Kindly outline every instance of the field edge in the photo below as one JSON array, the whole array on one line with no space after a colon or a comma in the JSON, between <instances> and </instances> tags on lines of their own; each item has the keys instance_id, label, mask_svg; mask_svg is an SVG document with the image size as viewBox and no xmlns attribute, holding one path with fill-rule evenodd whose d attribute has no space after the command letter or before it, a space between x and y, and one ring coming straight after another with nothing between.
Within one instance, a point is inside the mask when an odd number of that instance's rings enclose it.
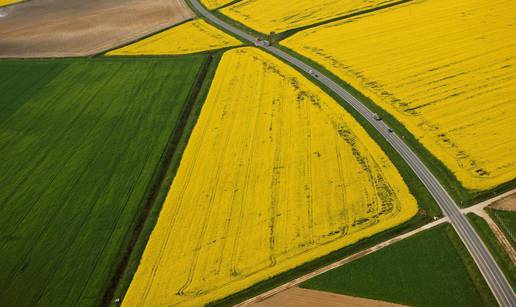
<instances>
[{"instance_id":1,"label":"field edge","mask_svg":"<svg viewBox=\"0 0 516 307\"><path fill-rule=\"evenodd\" d=\"M149 237L156 223L168 191L178 168L182 155L201 109L210 84L222 53L218 52L214 54L204 55L204 62L201 66L195 82L192 86L190 94L177 126L172 133L167 144L163 158L153 180L149 184L150 192L146 194L146 200L141 212L135 221L134 231L131 236L129 245L117 267L117 271L104 295L100 306L118 306L117 299L122 300L135 274Z\"/></svg>"}]
</instances>

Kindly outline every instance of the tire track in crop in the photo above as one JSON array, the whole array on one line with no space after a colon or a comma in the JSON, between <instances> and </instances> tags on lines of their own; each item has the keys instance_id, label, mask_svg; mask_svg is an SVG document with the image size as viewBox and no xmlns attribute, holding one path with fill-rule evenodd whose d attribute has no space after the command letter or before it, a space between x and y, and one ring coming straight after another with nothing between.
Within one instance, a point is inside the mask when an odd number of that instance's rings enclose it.
<instances>
[{"instance_id":1,"label":"tire track in crop","mask_svg":"<svg viewBox=\"0 0 516 307\"><path fill-rule=\"evenodd\" d=\"M50 219L43 225L45 225L42 230L37 233L39 234L29 250L25 255L25 256L20 263L25 263L41 240L44 234L46 234L49 227L55 224L54 220L58 217L60 212L65 211L66 206L60 206L57 211L50 215ZM76 185L85 174L86 173L81 173L76 179L72 185L72 186ZM64 204L68 203L68 201L76 196L69 192L69 196L65 198ZM67 244L66 252L63 252L63 256L60 258L62 259L66 258L66 256L71 246L71 244ZM87 163L91 165L95 162L102 156L101 152L96 158ZM101 88L103 88L114 78L110 78L105 82ZM56 174L54 178L58 176L61 170L65 168L66 163L63 163L60 171ZM119 126L122 116L121 116L115 125L115 129ZM74 151L67 161L70 161L77 152L78 151ZM56 261L54 267L55 268L62 264L60 261ZM103 192L102 189L99 189L95 198L98 199L98 195ZM90 101L94 99L97 96L101 89L99 89ZM93 204L88 212L92 212L90 211L93 210L95 204ZM105 109L107 111L108 107L114 103L110 102ZM107 144L109 140L107 138L103 144ZM70 238L70 243L72 243L73 239L74 238ZM108 146L103 146L100 148L108 148ZM100 117L96 123L98 124L100 121ZM115 176L112 172L110 177ZM93 133L93 130L90 130L90 133ZM13 268L13 274L15 269L17 267ZM51 279L53 274L48 278ZM17 225L21 225L20 221ZM29 214L30 210L26 213ZM89 167L85 168L89 170ZM76 231L71 233L77 233ZM40 290L44 292L44 289ZM126 107L126 112L128 108Z\"/></svg>"},{"instance_id":2,"label":"tire track in crop","mask_svg":"<svg viewBox=\"0 0 516 307\"><path fill-rule=\"evenodd\" d=\"M120 209L120 213L116 216L115 221L107 239L106 240L101 250L98 254L99 256L95 257L96 261L92 268L96 268L100 259L100 255L103 254L106 247L109 243L116 229L121 217L131 199L135 187L142 176L150 159L141 159L145 160L137 174L134 180L130 180L132 183L126 194L125 200ZM142 109L141 112L131 112L137 115L138 121L130 120L132 122L137 122L138 129L136 131L142 130L142 125L150 123L144 120L151 115L145 114L147 110L153 110L159 95L158 93L162 91L165 83L161 83L159 86L157 91L153 93L151 99L145 99L135 98L134 101L151 101L150 106ZM155 147L154 143L158 142L159 136L153 138L151 143L147 142L144 149ZM150 73L140 83L142 88L143 86L148 83L146 79L155 73ZM87 285L93 275L95 269L92 269L85 284ZM86 288L84 287L77 299L74 305L78 303ZM169 72L162 78L165 80L171 78L171 73ZM155 68L160 64L155 64L149 71L155 71ZM145 89L136 91L139 93L146 93ZM150 152L150 150L138 150L144 153ZM132 152L128 148L125 152ZM146 196L142 194L142 199ZM137 103L136 106L140 106ZM136 144L140 144L137 141ZM162 125L166 125L166 123Z\"/></svg>"},{"instance_id":3,"label":"tire track in crop","mask_svg":"<svg viewBox=\"0 0 516 307\"><path fill-rule=\"evenodd\" d=\"M315 243L314 236L314 227L313 204L313 187L312 180L313 182L312 173L312 150L311 111L311 105L307 95L304 95L304 92L299 92L298 97L298 102L303 103L306 117L306 121L307 133L306 137L307 145L305 167L306 179L308 182L308 186L305 182L305 192L309 194L305 196L307 199L306 201L308 217L308 230L309 228L308 241L309 245L313 245Z\"/></svg>"},{"instance_id":4,"label":"tire track in crop","mask_svg":"<svg viewBox=\"0 0 516 307\"><path fill-rule=\"evenodd\" d=\"M193 261L188 273L187 279L181 288L177 292L178 295L183 296L188 295L185 291L187 287L189 287L193 279L193 275L195 274L197 263L208 224L210 218L213 205L213 201L216 196L217 188L220 182L219 178L221 173L221 169L224 165L223 164L224 159L227 155L225 154L228 148L231 148L228 145L232 135L223 129L217 129L216 135L212 139L219 139L221 135L226 134L226 137L222 146L223 150L215 150L213 151L220 153L218 158L214 160L217 167L217 172L215 172L215 185L210 190L207 214L204 215L204 221L199 238L196 243L196 247L193 249L194 253ZM217 123L224 123L224 118L230 108L229 104L224 104L221 113L214 113L221 116L217 121ZM235 121L233 120L229 120L229 130L233 132L233 128ZM215 143L212 148L219 149L219 143ZM200 195L196 196L200 198Z\"/></svg>"},{"instance_id":5,"label":"tire track in crop","mask_svg":"<svg viewBox=\"0 0 516 307\"><path fill-rule=\"evenodd\" d=\"M18 187L24 183L29 178L34 174L36 168L40 167L42 163L41 162L48 158L48 153L52 151L57 143L63 139L67 133L68 129L63 129L60 135L56 138L51 146L47 146L47 149L41 157L30 171L26 172L27 174L17 186L11 193L10 196L2 203L6 204L9 202L10 198L18 192ZM81 116L83 112L87 109L95 98L98 93L106 83L99 87L98 91L86 102L81 110L77 114L73 119L69 125L69 127L73 125ZM61 167L59 171L54 174L54 178L59 174L60 170L64 168L64 163L59 164ZM72 156L70 156L64 161L69 161ZM74 150L69 151L73 156ZM81 146L78 143L77 146ZM49 183L47 186L51 185Z\"/></svg>"},{"instance_id":6,"label":"tire track in crop","mask_svg":"<svg viewBox=\"0 0 516 307\"><path fill-rule=\"evenodd\" d=\"M271 190L271 202L269 210L270 217L269 224L269 255L270 267L275 266L277 262L275 254L276 252L275 231L276 223L277 207L280 201L280 191L281 193L280 184L281 170L284 168L282 158L283 154L282 149L284 123L283 119L284 109L282 101L280 98L275 98L272 105L277 106L277 110L272 109L272 113L277 115L276 121L278 125L276 129L274 147L274 154L272 168L273 166L270 190Z\"/></svg>"},{"instance_id":7,"label":"tire track in crop","mask_svg":"<svg viewBox=\"0 0 516 307\"><path fill-rule=\"evenodd\" d=\"M129 262L134 252L134 247L141 236L144 228L144 222L149 215L153 206L155 206L160 192L170 188L170 183L166 182L167 174L171 167L175 168L176 173L178 168L173 166L173 159L176 154L183 154L184 150L180 148L180 143L185 133L190 136L191 132L184 132L187 128L189 120L193 118L195 105L199 103L200 96L203 86L209 81L206 81L213 59L210 55L201 66L195 78L195 83L189 88L188 92L187 101L182 109L180 114L175 121L172 117L162 126L167 127L172 127L172 131L168 134L163 142L163 148L156 164L153 169L152 174L141 196L140 202L142 208L139 209L140 213L136 216L131 224L135 226L128 229L127 233L130 237L127 246L122 247L125 249L117 266L117 268L110 280L110 285L104 293L100 306L105 306L109 305L114 297L116 288L123 276L127 271ZM170 80L177 77L175 72L170 72L165 79ZM157 93L161 93L165 92L165 83L161 83ZM159 114L163 112L161 109L154 111Z\"/></svg>"},{"instance_id":8,"label":"tire track in crop","mask_svg":"<svg viewBox=\"0 0 516 307\"><path fill-rule=\"evenodd\" d=\"M48 112L54 106L53 101L61 101L65 97L70 95L70 92L66 86L60 86L61 92L55 95L55 98L51 97L47 98L46 101L47 103L44 108L41 109L37 118L28 120L31 122L40 122L41 120ZM35 128L32 126L34 125L26 124L23 129L18 130L18 132L10 137L11 138L10 142L4 143L4 141L4 139L0 139L0 144L4 144L0 147L0 156L2 156L5 150L10 149L13 142L17 142L21 137L20 136L28 134L27 132ZM73 79L67 83L72 84L79 84L85 86L81 89L80 87L77 92L81 93L89 85L82 82L78 82L85 77L78 73L77 73L72 77ZM62 73L66 75L66 70ZM58 82L54 81L60 77L58 77L52 81ZM52 83L50 81L49 87ZM39 105L42 103L38 103L38 107ZM5 124L8 124L7 120Z\"/></svg>"},{"instance_id":9,"label":"tire track in crop","mask_svg":"<svg viewBox=\"0 0 516 307\"><path fill-rule=\"evenodd\" d=\"M18 171L22 174L16 178L18 178L16 185L16 187L12 189L12 191L2 202L4 205L0 208L0 212L4 209L11 199L13 197L18 193L19 187L23 185L35 172L35 170L42 166L44 160L46 160L49 156L48 154L53 151L56 144L57 144L67 135L68 131L82 115L84 111L88 108L102 87L101 85L92 97L92 98L85 102L79 111L74 114L76 114L69 122L67 127L59 130L58 134L53 140L51 145L47 145L45 150L41 153L39 158L35 160L32 167L28 167L23 163L14 166L14 167L18 166L18 169L21 169L25 171ZM48 109L45 109L45 113L44 111L39 118L34 120L39 123L39 119L45 116ZM86 90L87 84L84 89L78 93L78 98ZM27 125L28 129L33 127L31 125ZM7 171L7 173L13 173L8 171Z\"/></svg>"},{"instance_id":10,"label":"tire track in crop","mask_svg":"<svg viewBox=\"0 0 516 307\"><path fill-rule=\"evenodd\" d=\"M202 225L201 232L199 236L194 250L192 263L189 268L187 280L185 282L177 291L178 295L184 296L186 290L191 284L198 265L199 256L202 250L202 244L206 234L206 230L209 225L209 222L215 199L220 181L220 175L222 172L224 158L229 147L230 140L233 135L231 133L227 133L221 150L217 143L218 154L217 163L215 174L215 185L211 189L207 206ZM233 131L236 120L230 120L228 125L229 131ZM215 139L219 139L219 135L222 133L222 129L218 129ZM219 121L220 123L226 112L224 110Z\"/></svg>"},{"instance_id":11,"label":"tire track in crop","mask_svg":"<svg viewBox=\"0 0 516 307\"><path fill-rule=\"evenodd\" d=\"M39 235L35 242L38 242L45 231L55 218L56 217L58 212L62 210L63 208L64 207L59 207L57 213L55 214L51 215L51 219L46 223L44 224L46 225L43 229L43 230L39 232ZM36 245L36 244L37 243L33 244L31 249L26 253L26 257L30 256L29 255ZM78 151L74 151L74 153L65 161L70 161L77 152ZM16 267L14 267L12 272L8 275L11 276L7 279L12 279L13 274ZM59 171L50 182L49 184L51 184L55 179L58 175ZM35 201L33 205L31 208L35 206L38 202L41 197L41 195L36 202ZM13 231L13 233L22 222L21 221L16 224L16 228ZM64 166L60 169L63 169L67 163L67 162L64 163L60 165ZM27 213L24 218L32 211L28 209ZM1 248L4 248L5 244L5 241ZM26 260L25 259L22 263L26 262ZM81 178L79 177L76 179L78 180ZM92 162L88 163L91 164ZM5 290L5 287L1 287L4 288ZM68 199L70 198L69 196ZM67 199L65 202L66 203Z\"/></svg>"},{"instance_id":12,"label":"tire track in crop","mask_svg":"<svg viewBox=\"0 0 516 307\"><path fill-rule=\"evenodd\" d=\"M252 172L253 164L249 162L254 160L256 147L257 149L256 143L261 132L259 129L260 115L262 112L262 104L258 103L255 115L254 128L251 137L251 144L249 150L249 161L246 168L242 196L242 204L241 209L239 212L238 223L234 239L230 260L231 267L230 270L232 276L237 276L241 274L237 268L238 262L239 243L240 244L242 225L245 219L244 213L246 208L247 200L249 189L250 179ZM264 93L264 82L257 82L254 84L260 86L260 88L253 92L257 93ZM257 76L263 78L262 74Z\"/></svg>"},{"instance_id":13,"label":"tire track in crop","mask_svg":"<svg viewBox=\"0 0 516 307\"><path fill-rule=\"evenodd\" d=\"M219 259L224 259L225 247L229 238L229 227L232 221L230 218L238 205L238 212L236 232L232 250L234 250L240 234L241 225L244 218L243 213L243 208L246 204L245 197L246 190L249 174L247 173L244 178L242 197L245 199L238 202L236 201L238 189L238 181L236 181L233 190L232 200L229 212L229 217L226 221L223 232L225 238L222 244ZM244 151L249 146L240 146L240 151L236 158L237 160L238 170L235 177L237 178L241 178L242 166L245 162L248 169L250 163L246 163L250 161L254 155L253 148L254 150L254 144L256 128L258 123L259 112L255 112L254 128L250 138L248 155L244 155ZM242 86L243 82L238 82L236 79L229 82L236 88L238 85ZM223 261L219 261L216 271L217 276L220 273ZM236 272L231 271L231 274L236 276ZM230 260L229 264L233 264L233 260ZM239 117L239 114L234 116ZM245 70L246 66L242 69ZM239 90L235 91L239 93Z\"/></svg>"},{"instance_id":14,"label":"tire track in crop","mask_svg":"<svg viewBox=\"0 0 516 307\"><path fill-rule=\"evenodd\" d=\"M340 233L340 237L347 235L350 223L349 213L346 209L346 205L347 197L345 185L345 177L343 172L342 157L338 144L339 144L339 138L336 130L334 134L335 146L335 152L337 160L337 170L339 175L339 179L340 183L339 186L342 197L343 203L341 204L341 208L339 216L342 221L346 221L343 223L341 222L339 227Z\"/></svg>"},{"instance_id":15,"label":"tire track in crop","mask_svg":"<svg viewBox=\"0 0 516 307\"><path fill-rule=\"evenodd\" d=\"M85 284L86 286L82 288L81 294L78 295L74 305L77 305L82 297L96 269L103 253L110 241L117 228L121 218L125 210L133 195L134 190L145 169L150 159L142 159L145 160L138 172L126 194L126 197L124 202L120 209L119 213L116 217L109 235L98 254L92 270L91 269L89 275L87 278ZM141 131L141 126L145 124L146 115L144 111L149 110L153 110L156 103L160 100L156 98L163 89L165 83L161 83L157 91L152 95L151 99L143 99L143 101L151 101L151 106L143 108L142 112L137 112L139 120L136 131ZM155 137L147 148L154 148L156 143L158 142L159 137ZM140 84L144 85L148 84L147 80L153 73L149 73ZM172 77L169 72L164 78L166 80ZM161 65L156 63L150 71L155 71L156 66ZM146 93L146 91L144 90L137 92ZM136 101L140 101L140 99L133 99ZM160 164L157 161L156 164ZM141 196L145 198L145 195Z\"/></svg>"},{"instance_id":16,"label":"tire track in crop","mask_svg":"<svg viewBox=\"0 0 516 307\"><path fill-rule=\"evenodd\" d=\"M226 130L226 139L224 143L222 151L217 151L221 153L220 157L216 160L220 163L217 163L216 182L215 186L211 188L210 201L208 207L210 209L210 213L213 206L213 201L216 195L218 184L219 186L219 176L221 172L220 170L223 166L224 168L223 161L226 155L225 153L229 147L229 140L235 135L231 132L235 130L233 128L236 122L234 118L239 118L235 116L233 119L229 121L229 125L221 120L216 121L223 124L220 125L224 127L225 132ZM183 286L179 289L178 294L181 295L185 295L185 291L188 286L192 283L193 277L197 263L203 238L204 237L207 225L206 221L210 218L206 214L205 218L205 222L201 231L201 238L197 241L198 245L194 250L196 251L194 258L194 265L190 266L189 274L187 280ZM225 104L222 114L221 119L223 118L227 112L227 110L233 102L228 103L230 104ZM230 84L235 83L242 84L242 82L234 82L237 80L230 80L229 82ZM238 112L238 109L233 109L232 112ZM246 205L246 201L242 202L242 206ZM221 130L218 130L218 134L222 134ZM259 118L259 112L257 112L257 118ZM248 159L252 161L253 156ZM246 182L248 182L248 178L246 178ZM219 148L217 143L217 148ZM255 123L258 124L258 121Z\"/></svg>"},{"instance_id":17,"label":"tire track in crop","mask_svg":"<svg viewBox=\"0 0 516 307\"><path fill-rule=\"evenodd\" d=\"M375 179L373 176L371 168L369 164L369 159L363 155L357 148L357 137L350 128L344 123L340 123L336 117L326 113L330 122L340 137L349 147L353 157L357 163L361 168L366 175L369 181L372 185L375 192L371 193L373 195L377 195L377 189ZM349 224L353 228L360 225L364 223L369 219L365 218L361 218L357 220L353 217L353 222ZM373 209L371 209L374 204L368 203L367 207L368 211ZM367 194L366 197L367 200Z\"/></svg>"},{"instance_id":18,"label":"tire track in crop","mask_svg":"<svg viewBox=\"0 0 516 307\"><path fill-rule=\"evenodd\" d=\"M35 89L39 89L51 82L65 69L61 66L55 66L44 73L40 78L32 83L31 89L27 90L24 86L26 86L22 83L15 84L15 89L11 92L17 93L21 93L18 95L27 95L28 92L36 92ZM17 69L13 77L5 73L6 79L12 80L17 78L18 74L24 76L32 71L29 69L21 70ZM4 130L9 124L9 117L3 119L0 123L0 131ZM32 97L30 95L24 100L30 101ZM9 104L4 104L0 106L6 108ZM51 76L52 78L46 82L43 82ZM3 108L0 112L0 114L5 112ZM5 82L1 80L2 84ZM11 117L14 114L10 114Z\"/></svg>"},{"instance_id":19,"label":"tire track in crop","mask_svg":"<svg viewBox=\"0 0 516 307\"><path fill-rule=\"evenodd\" d=\"M282 154L284 159L282 162L284 173L283 177L285 182L281 189L285 196L283 200L279 202L282 206L281 214L283 218L283 228L277 230L282 233L283 237L279 239L289 238L288 231L291 226L295 231L299 232L299 224L295 223L297 225L292 225L288 223L289 219L289 207L292 203L289 196L289 192L291 191L291 186L292 182L289 177L290 171L292 164L292 154L296 152L293 148L292 140L294 139L293 134L293 130L297 128L291 123L293 122L288 111L292 108L293 102L288 99L285 92L280 92L281 98L279 102L282 104L282 111L278 112L280 117L287 120L287 122L282 122L282 130L283 128L282 137L283 138L282 145ZM280 256L284 256L284 244L279 247L282 248ZM293 168L295 170L295 164Z\"/></svg>"},{"instance_id":20,"label":"tire track in crop","mask_svg":"<svg viewBox=\"0 0 516 307\"><path fill-rule=\"evenodd\" d=\"M114 77L120 69L120 67L113 75L112 77L101 86L98 89L92 97L92 98L87 101L68 126L68 129L63 129L61 133L47 149L31 170L26 173L22 180L3 202L4 206L0 208L0 212L7 207L7 205L11 199L17 195L20 186L23 186L31 177L34 173L36 169L42 165L45 159L49 158L49 153L54 150L55 144L59 143L63 139L74 124L82 115L94 100L98 94ZM62 158L62 163L59 164L57 172L54 172L52 177L47 182L46 187L51 186L54 181L65 167L68 162L72 160L73 157L76 153L74 146L69 152L70 155ZM14 223L15 227L11 232L15 232L39 201L42 196L47 192L47 188L43 188L32 204L28 206L27 210L25 210L25 214L21 216L18 222ZM9 231L3 227L0 231L4 233ZM79 147L82 145L78 142L75 147ZM5 241L0 248L3 248L6 243ZM96 122L97 123L101 120L98 118Z\"/></svg>"},{"instance_id":21,"label":"tire track in crop","mask_svg":"<svg viewBox=\"0 0 516 307\"><path fill-rule=\"evenodd\" d=\"M8 73L4 74L9 81L15 80L14 84L14 88L9 89L6 94L12 93L16 93L17 97L15 100L22 101L12 109L13 105L11 101L7 103L0 105L0 131L9 130L5 127L8 127L10 117L14 114L34 96L34 94L43 89L45 85L52 81L64 68L61 64L60 66L53 66L44 73L36 80L32 82L30 89L26 89L27 85L23 82L15 82L20 79L25 78L28 73L35 73L30 69L23 69L28 67L22 67L22 69L18 69L14 72L14 76L12 76ZM5 81L0 81L0 84L4 84L5 89ZM10 82L11 86L14 82Z\"/></svg>"},{"instance_id":22,"label":"tire track in crop","mask_svg":"<svg viewBox=\"0 0 516 307\"><path fill-rule=\"evenodd\" d=\"M237 219L237 225L235 233L229 262L230 266L230 274L233 276L240 276L243 278L253 274L263 269L261 267L255 271L243 274L236 268L238 261L236 260L239 249L238 250L241 237L241 233L242 225L246 219L244 213L246 208L248 191L252 170L252 163L246 163L246 168L244 176L241 201L238 202L239 206L239 210ZM260 127L259 123L261 118L262 110L262 103L258 103L256 112L254 112L254 125L250 125L254 128L248 138L249 140L248 155L241 155L239 162L241 164L242 159L246 162L252 161L255 156L255 149L259 147L255 144L260 140L255 136L260 135ZM222 287L232 283L232 280L229 280L225 283L217 285L205 290L206 291L211 291ZM265 87L264 82L258 82L253 83L262 87L258 90L255 90L254 93L263 93ZM241 146L243 153L246 146ZM242 86L243 82L239 81L238 84ZM219 267L221 266L221 262L219 262ZM236 118L240 117L235 115Z\"/></svg>"},{"instance_id":23,"label":"tire track in crop","mask_svg":"<svg viewBox=\"0 0 516 307\"><path fill-rule=\"evenodd\" d=\"M335 153L338 177L339 184L337 187L339 188L343 203L341 205L339 216L340 218L338 223L341 237L347 235L349 229L349 225L351 224L350 214L346 207L347 196L346 189L346 177L344 173L344 167L345 167L342 163L342 154L338 144L342 141L339 132L343 127L341 123L342 119L334 115L328 110L328 106L324 103L322 108L321 106L323 116L328 120L330 124L333 129L333 136L335 147ZM345 223L341 223L344 219Z\"/></svg>"},{"instance_id":24,"label":"tire track in crop","mask_svg":"<svg viewBox=\"0 0 516 307\"><path fill-rule=\"evenodd\" d=\"M325 55L320 49L314 48L306 48L321 56L339 71L349 75L353 78L356 78L363 86L372 88L372 92L380 96L385 103L391 106L401 113L413 119L416 116L423 116L426 114L420 111L420 107L414 107L405 102L386 89L384 85L369 79L360 71L345 65L330 55ZM442 57L434 58L424 63L427 66L435 63L433 68L422 74L410 74L399 82L390 86L395 88L402 87L415 82L425 82L428 78L430 83L436 79L441 80L440 74L446 69L450 69L458 65L464 65L464 63L471 63L474 67L466 71L469 73L480 72L484 75L489 74L485 71L495 71L495 69L486 68L486 65L477 65L478 57L484 57L493 55L509 48L513 48L515 44L510 44L496 50L490 50L442 64ZM449 138L434 135L438 143L432 142L444 150L455 155L456 164L458 168L468 172L472 177L485 178L489 176L491 172L476 159ZM448 89L449 85L447 84L438 87L447 87L442 91L437 93L433 92L427 97L435 97L429 102L425 101L425 105L429 105L445 102L445 98L451 98L465 94L464 87L457 93L458 88ZM434 131L441 131L442 127L438 126L434 121L430 121L422 117L419 121L418 127L423 131L434 133ZM475 88L469 89L468 94L472 91L479 90L485 87L489 84L499 84L499 82L494 81L490 81ZM498 64L490 62L488 67L498 67ZM464 81L465 87L475 82L468 82ZM421 93L421 89L411 94ZM504 58L504 61L510 61L510 58ZM402 71L406 67L402 67L397 69ZM442 96L448 92L448 96ZM463 100L473 98L471 96ZM479 94L474 96L478 98ZM404 101L407 101L406 96Z\"/></svg>"},{"instance_id":25,"label":"tire track in crop","mask_svg":"<svg viewBox=\"0 0 516 307\"><path fill-rule=\"evenodd\" d=\"M82 222L75 227L77 230L72 233L79 234L81 229L90 221L90 216L94 210L99 204L100 196L106 191L103 189L98 189L93 199L95 199L94 203L90 206L88 211L82 219ZM61 262L56 262L52 271L52 273L48 279L49 281L52 280L57 273L61 266ZM69 253L73 250L72 248L74 240L71 237L70 243L63 254L61 259L66 259ZM37 304L45 294L48 287L41 290L41 293L37 296L33 302L33 305L37 305ZM110 175L105 186L109 186L109 182L111 182L116 173L115 171L108 172L112 175ZM112 167L114 171L119 164L121 160L118 158ZM117 214L115 220L114 225L117 225L120 215L121 214ZM81 296L78 296L75 303L73 305L75 306L78 302ZM95 263L96 263L101 259L97 256ZM88 164L91 165L98 160L95 160L91 162ZM98 156L101 156L105 153L100 152ZM90 277L85 278L87 283ZM73 184L76 185L80 178ZM82 293L86 288L85 286L82 290ZM93 270L90 272L90 276L93 272ZM106 138L106 140L110 140L110 138ZM121 116L122 119L126 116ZM84 173L80 175L83 177ZM93 267L97 266L95 264ZM117 123L117 127L119 126Z\"/></svg>"}]
</instances>

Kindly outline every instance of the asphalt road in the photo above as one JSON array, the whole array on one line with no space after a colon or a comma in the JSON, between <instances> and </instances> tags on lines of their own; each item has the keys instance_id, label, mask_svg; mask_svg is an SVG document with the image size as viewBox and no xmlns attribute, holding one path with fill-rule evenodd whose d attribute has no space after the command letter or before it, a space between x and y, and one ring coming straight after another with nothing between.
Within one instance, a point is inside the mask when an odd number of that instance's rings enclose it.
<instances>
[{"instance_id":1,"label":"asphalt road","mask_svg":"<svg viewBox=\"0 0 516 307\"><path fill-rule=\"evenodd\" d=\"M298 59L273 46L261 46L266 50L301 70L309 74L346 101L355 109L386 139L408 164L423 183L436 201L446 216L450 219L451 223L472 256L484 278L492 291L500 306L516 306L516 297L508 281L487 249L465 216L460 212L459 208L442 185L411 149L382 121L378 121L373 118L374 113L350 93L320 72ZM213 23L246 41L255 42L255 37L221 20L201 5L198 0L188 0L198 12Z\"/></svg>"}]
</instances>

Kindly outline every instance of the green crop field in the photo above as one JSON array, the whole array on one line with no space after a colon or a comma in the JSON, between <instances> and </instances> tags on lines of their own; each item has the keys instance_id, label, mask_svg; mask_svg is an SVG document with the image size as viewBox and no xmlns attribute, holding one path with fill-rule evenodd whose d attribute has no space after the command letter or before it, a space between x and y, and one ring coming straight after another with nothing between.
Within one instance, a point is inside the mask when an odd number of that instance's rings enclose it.
<instances>
[{"instance_id":1,"label":"green crop field","mask_svg":"<svg viewBox=\"0 0 516 307\"><path fill-rule=\"evenodd\" d=\"M302 287L343 294L393 302L414 306L480 306L491 305L495 303L494 298L486 295L489 291L478 270L471 264L472 260L465 250L465 246L460 246L461 251L457 250L457 244L462 244L450 225L443 225L415 235L343 266L332 270L304 283Z\"/></svg>"},{"instance_id":2,"label":"green crop field","mask_svg":"<svg viewBox=\"0 0 516 307\"><path fill-rule=\"evenodd\" d=\"M0 61L0 238L0 306L48 306L99 305L126 250L138 216L154 187L152 183L163 162L165 150L176 131L188 105L195 95L196 86L207 57L201 55L178 58L32 60L20 61Z\"/></svg>"},{"instance_id":3,"label":"green crop field","mask_svg":"<svg viewBox=\"0 0 516 307\"><path fill-rule=\"evenodd\" d=\"M512 211L499 210L487 208L488 213L490 214L492 218L498 225L502 230L511 243L516 250L516 212Z\"/></svg>"}]
</instances>

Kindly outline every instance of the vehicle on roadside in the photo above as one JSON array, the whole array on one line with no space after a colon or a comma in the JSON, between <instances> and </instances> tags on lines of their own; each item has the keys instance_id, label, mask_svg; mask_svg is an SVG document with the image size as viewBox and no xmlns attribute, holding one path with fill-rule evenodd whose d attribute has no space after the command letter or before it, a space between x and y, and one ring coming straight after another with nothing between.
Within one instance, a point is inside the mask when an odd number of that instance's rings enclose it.
<instances>
[{"instance_id":1,"label":"vehicle on roadside","mask_svg":"<svg viewBox=\"0 0 516 307\"><path fill-rule=\"evenodd\" d=\"M267 40L263 39L259 37L257 37L255 41L255 46L258 46L267 47L271 46L271 43Z\"/></svg>"}]
</instances>

